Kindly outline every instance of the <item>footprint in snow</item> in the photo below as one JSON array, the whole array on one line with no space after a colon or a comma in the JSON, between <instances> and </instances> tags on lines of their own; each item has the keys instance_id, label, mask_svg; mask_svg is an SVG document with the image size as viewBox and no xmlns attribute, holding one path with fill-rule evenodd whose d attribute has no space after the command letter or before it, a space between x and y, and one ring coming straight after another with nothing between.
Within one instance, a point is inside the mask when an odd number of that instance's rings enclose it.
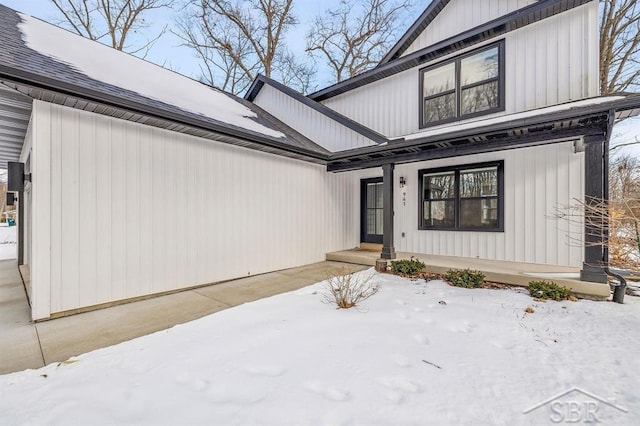
<instances>
[{"instance_id":1,"label":"footprint in snow","mask_svg":"<svg viewBox=\"0 0 640 426\"><path fill-rule=\"evenodd\" d=\"M397 404L401 404L402 403L404 399L404 395L400 392L392 390L386 392L385 395L387 399L393 403Z\"/></svg>"},{"instance_id":2,"label":"footprint in snow","mask_svg":"<svg viewBox=\"0 0 640 426\"><path fill-rule=\"evenodd\" d=\"M261 366L255 365L253 366L247 366L243 368L243 371L249 374L258 376L275 377L281 376L286 371L284 367L274 365L270 366Z\"/></svg>"},{"instance_id":3,"label":"footprint in snow","mask_svg":"<svg viewBox=\"0 0 640 426\"><path fill-rule=\"evenodd\" d=\"M479 326L478 325L477 323L472 323L468 321L463 321L465 322L454 324L453 324L447 328L452 332L457 333L459 333L465 334L469 333Z\"/></svg>"},{"instance_id":4,"label":"footprint in snow","mask_svg":"<svg viewBox=\"0 0 640 426\"><path fill-rule=\"evenodd\" d=\"M400 367L407 367L411 365L409 358L403 355L399 354L394 354L392 358L396 365Z\"/></svg>"},{"instance_id":5,"label":"footprint in snow","mask_svg":"<svg viewBox=\"0 0 640 426\"><path fill-rule=\"evenodd\" d=\"M240 405L250 405L261 401L266 398L266 393L262 390L246 386L230 386L227 384L224 386L219 386L211 387L207 392L208 399L216 403L222 403Z\"/></svg>"},{"instance_id":6,"label":"footprint in snow","mask_svg":"<svg viewBox=\"0 0 640 426\"><path fill-rule=\"evenodd\" d=\"M345 401L349 399L350 395L348 391L339 388L335 386L327 385L322 382L316 381L307 382L305 386L306 389L314 393L321 395L327 399L335 401Z\"/></svg>"},{"instance_id":7,"label":"footprint in snow","mask_svg":"<svg viewBox=\"0 0 640 426\"><path fill-rule=\"evenodd\" d=\"M409 317L409 315L404 311L399 310L397 311L396 312L397 316L402 319L408 319Z\"/></svg>"},{"instance_id":8,"label":"footprint in snow","mask_svg":"<svg viewBox=\"0 0 640 426\"><path fill-rule=\"evenodd\" d=\"M421 345L429 345L430 342L428 337L427 336L422 334L417 333L412 335L413 339L416 343L417 343Z\"/></svg>"},{"instance_id":9,"label":"footprint in snow","mask_svg":"<svg viewBox=\"0 0 640 426\"><path fill-rule=\"evenodd\" d=\"M500 349L510 350L516 347L516 344L509 342L493 340L493 341L489 342L494 346Z\"/></svg>"},{"instance_id":10,"label":"footprint in snow","mask_svg":"<svg viewBox=\"0 0 640 426\"><path fill-rule=\"evenodd\" d=\"M407 302L403 300L399 299L398 300L397 298L396 303L402 306L406 306L407 304Z\"/></svg>"},{"instance_id":11,"label":"footprint in snow","mask_svg":"<svg viewBox=\"0 0 640 426\"><path fill-rule=\"evenodd\" d=\"M395 377L378 378L377 381L384 386L394 391L401 391L411 393L418 393L422 391L422 388L419 383L403 377L399 376Z\"/></svg>"}]
</instances>

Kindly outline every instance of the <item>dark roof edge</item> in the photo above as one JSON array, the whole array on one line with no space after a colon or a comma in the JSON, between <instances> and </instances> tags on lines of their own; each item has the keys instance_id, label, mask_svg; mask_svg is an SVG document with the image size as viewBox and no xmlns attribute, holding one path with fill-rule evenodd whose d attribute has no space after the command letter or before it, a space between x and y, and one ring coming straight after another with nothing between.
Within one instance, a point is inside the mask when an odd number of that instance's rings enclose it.
<instances>
[{"instance_id":1,"label":"dark roof edge","mask_svg":"<svg viewBox=\"0 0 640 426\"><path fill-rule=\"evenodd\" d=\"M119 109L123 109L146 116L175 122L207 131L212 131L222 135L257 143L285 152L294 153L306 157L324 161L328 159L326 155L307 149L286 144L268 136L252 132L243 131L239 128L222 125L167 111L137 102L124 99L94 90L81 87L58 80L49 79L39 75L14 69L0 64L0 79L5 79L16 83L47 90L51 90L65 95L82 98L89 101Z\"/></svg>"},{"instance_id":2,"label":"dark roof edge","mask_svg":"<svg viewBox=\"0 0 640 426\"><path fill-rule=\"evenodd\" d=\"M253 102L264 85L267 84L308 107L309 107L355 132L369 139L378 144L386 143L390 141L383 135L351 119L316 101L305 96L281 83L260 74L256 78L247 92L244 98L249 101Z\"/></svg>"},{"instance_id":3,"label":"dark roof edge","mask_svg":"<svg viewBox=\"0 0 640 426\"><path fill-rule=\"evenodd\" d=\"M562 3L567 0L543 0L520 9L427 47L365 72L361 74L310 94L308 97L318 102L371 83L414 67L426 62L432 61L451 52L451 48L459 49L472 46L482 41L488 40L554 15L590 2L594 0L575 0L566 4L566 8L562 8ZM515 25L516 21L530 15L526 23L519 26ZM549 9L552 13L543 17L542 10ZM487 37L481 37L486 33Z\"/></svg>"},{"instance_id":4,"label":"dark roof edge","mask_svg":"<svg viewBox=\"0 0 640 426\"><path fill-rule=\"evenodd\" d=\"M382 59L378 65L378 67L387 63L396 58L409 47L439 14L450 1L451 0L433 0L427 8L405 33L400 39Z\"/></svg>"},{"instance_id":5,"label":"dark roof edge","mask_svg":"<svg viewBox=\"0 0 640 426\"><path fill-rule=\"evenodd\" d=\"M607 113L613 110L617 112L632 109L640 109L640 93L627 96L623 99L593 105L571 108L564 111L552 112L535 116L506 121L485 126L472 127L462 130L443 133L437 135L405 140L394 140L391 144L381 147L363 147L331 154L331 161L333 161L375 153L387 150L391 151L414 146L427 142L437 142L481 135L521 127L527 127L549 123L569 120ZM617 94L611 94L604 97L615 96ZM393 157L389 156L390 162L393 162ZM589 99L597 99L598 97Z\"/></svg>"}]
</instances>

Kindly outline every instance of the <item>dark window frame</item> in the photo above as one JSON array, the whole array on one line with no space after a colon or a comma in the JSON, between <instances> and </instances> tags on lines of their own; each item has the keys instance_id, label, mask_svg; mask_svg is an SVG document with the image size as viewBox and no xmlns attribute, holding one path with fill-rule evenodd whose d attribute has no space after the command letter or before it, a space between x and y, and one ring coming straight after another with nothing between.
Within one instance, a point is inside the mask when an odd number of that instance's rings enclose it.
<instances>
[{"instance_id":1,"label":"dark window frame","mask_svg":"<svg viewBox=\"0 0 640 426\"><path fill-rule=\"evenodd\" d=\"M504 160L495 161L451 166L418 170L418 230L451 231L501 232L504 232ZM460 191L460 173L469 170L490 167L497 167L497 199L498 203L497 227L493 228L481 227L464 227L460 226L460 221L461 211L460 206L461 202ZM454 211L455 219L453 227L435 226L425 224L424 217L424 174L447 173L454 173Z\"/></svg>"},{"instance_id":2,"label":"dark window frame","mask_svg":"<svg viewBox=\"0 0 640 426\"><path fill-rule=\"evenodd\" d=\"M501 40L447 60L433 64L419 70L419 128L421 129L499 112L504 111L506 102L505 89L505 39ZM455 62L455 86L454 90L456 101L456 116L436 121L425 123L424 118L424 101L442 96L446 93L450 93L451 90L436 95L424 96L424 74L437 68L449 65ZM498 70L499 74L497 78L492 78L477 82L464 86L461 83L461 61L464 59L494 48L498 47ZM498 105L497 107L466 114L462 114L462 95L463 89L467 89L491 82L497 81L498 85Z\"/></svg>"}]
</instances>

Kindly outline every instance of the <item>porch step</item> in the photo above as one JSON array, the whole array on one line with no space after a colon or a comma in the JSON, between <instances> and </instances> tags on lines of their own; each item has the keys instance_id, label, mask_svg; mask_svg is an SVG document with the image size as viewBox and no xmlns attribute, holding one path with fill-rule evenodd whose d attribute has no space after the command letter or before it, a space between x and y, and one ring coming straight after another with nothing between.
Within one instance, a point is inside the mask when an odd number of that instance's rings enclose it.
<instances>
[{"instance_id":1,"label":"porch step","mask_svg":"<svg viewBox=\"0 0 640 426\"><path fill-rule=\"evenodd\" d=\"M582 297L599 300L607 299L610 295L610 285L579 281L579 268L563 266L534 264L518 262L485 260L470 258L428 255L397 252L398 259L408 259L414 256L426 264L426 271L442 274L451 269L463 269L468 268L482 271L485 275L487 280L502 283L524 287L528 287L528 282L536 280L551 280L562 286L565 286ZM379 258L379 254L374 252L355 249L329 253L325 256L327 260L371 266L375 266L375 261Z\"/></svg>"},{"instance_id":2,"label":"porch step","mask_svg":"<svg viewBox=\"0 0 640 426\"><path fill-rule=\"evenodd\" d=\"M374 252L381 252L384 245L380 244L370 243L366 243L362 242L364 243L360 243L360 247L359 250Z\"/></svg>"}]
</instances>

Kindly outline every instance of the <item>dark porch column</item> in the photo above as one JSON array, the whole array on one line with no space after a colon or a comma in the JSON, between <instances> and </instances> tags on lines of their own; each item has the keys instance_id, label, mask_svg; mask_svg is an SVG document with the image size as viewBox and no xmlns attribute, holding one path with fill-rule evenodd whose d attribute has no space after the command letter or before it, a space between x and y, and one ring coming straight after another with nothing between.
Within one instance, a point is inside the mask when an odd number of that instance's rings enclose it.
<instances>
[{"instance_id":1,"label":"dark porch column","mask_svg":"<svg viewBox=\"0 0 640 426\"><path fill-rule=\"evenodd\" d=\"M382 166L383 172L383 242L383 246L381 256L382 259L395 259L396 255L394 245L394 226L393 222L394 214L394 196L393 192L394 184L394 163L390 164L386 164Z\"/></svg>"},{"instance_id":2,"label":"dark porch column","mask_svg":"<svg viewBox=\"0 0 640 426\"><path fill-rule=\"evenodd\" d=\"M607 197L608 190L605 186L609 182L605 178L608 174L604 167L609 163L604 157L609 155L605 148L607 145L606 140L608 134L585 137L585 204L590 205L597 205L604 202L608 202ZM607 283L607 276L604 270L603 255L607 237L607 224L601 215L595 215L587 210L585 214L584 245L584 261L580 276L581 281Z\"/></svg>"}]
</instances>

